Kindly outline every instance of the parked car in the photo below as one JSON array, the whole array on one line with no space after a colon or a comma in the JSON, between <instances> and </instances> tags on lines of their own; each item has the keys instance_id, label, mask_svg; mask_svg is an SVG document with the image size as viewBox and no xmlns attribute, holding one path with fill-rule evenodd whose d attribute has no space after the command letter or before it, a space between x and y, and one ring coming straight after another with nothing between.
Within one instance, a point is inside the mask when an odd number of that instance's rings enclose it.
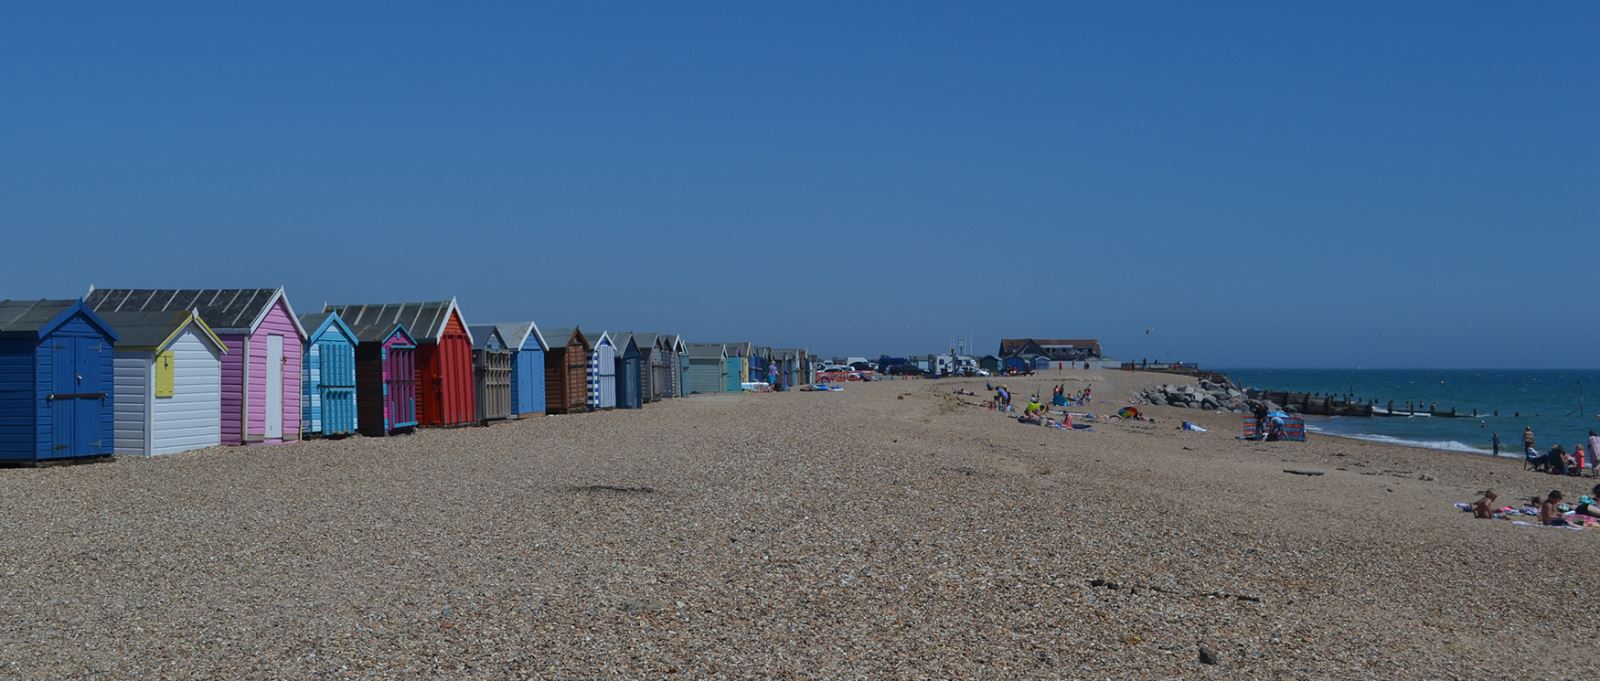
<instances>
[{"instance_id":1,"label":"parked car","mask_svg":"<svg viewBox=\"0 0 1600 681\"><path fill-rule=\"evenodd\" d=\"M906 376L915 375L922 375L925 373L919 368L912 364L897 364L888 368L887 375L902 375Z\"/></svg>"},{"instance_id":2,"label":"parked car","mask_svg":"<svg viewBox=\"0 0 1600 681\"><path fill-rule=\"evenodd\" d=\"M871 372L875 370L875 367L872 363L864 361L856 361L858 362L853 362L849 365L852 370L859 371Z\"/></svg>"}]
</instances>

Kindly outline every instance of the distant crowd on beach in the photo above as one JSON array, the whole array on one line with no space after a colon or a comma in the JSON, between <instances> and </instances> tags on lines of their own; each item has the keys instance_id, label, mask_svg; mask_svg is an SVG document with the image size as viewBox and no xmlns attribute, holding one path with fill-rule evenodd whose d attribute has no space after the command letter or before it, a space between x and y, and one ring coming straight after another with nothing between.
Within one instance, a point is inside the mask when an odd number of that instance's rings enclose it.
<instances>
[{"instance_id":1,"label":"distant crowd on beach","mask_svg":"<svg viewBox=\"0 0 1600 681\"><path fill-rule=\"evenodd\" d=\"M1570 454L1560 443L1555 445L1547 452L1540 454L1534 432L1530 426L1524 428L1523 441L1525 465L1536 471L1559 475L1582 477L1585 468L1591 469L1591 477L1600 477L1600 435L1593 430L1589 431L1586 450L1584 443L1575 444ZM1502 447L1498 433L1493 433L1491 442L1494 454L1498 456Z\"/></svg>"}]
</instances>

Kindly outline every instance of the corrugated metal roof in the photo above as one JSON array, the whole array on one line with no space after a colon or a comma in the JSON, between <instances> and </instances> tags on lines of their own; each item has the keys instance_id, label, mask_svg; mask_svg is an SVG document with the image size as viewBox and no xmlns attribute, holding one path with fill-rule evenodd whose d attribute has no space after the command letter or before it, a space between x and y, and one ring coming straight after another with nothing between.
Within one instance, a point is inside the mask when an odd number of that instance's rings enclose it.
<instances>
[{"instance_id":1,"label":"corrugated metal roof","mask_svg":"<svg viewBox=\"0 0 1600 681\"><path fill-rule=\"evenodd\" d=\"M548 350L548 343L543 333L535 323L530 321L521 322L506 322L494 324L509 347L521 350L526 343L528 337L532 336L536 341L539 347L544 350ZM562 339L563 344L566 338Z\"/></svg>"},{"instance_id":2,"label":"corrugated metal roof","mask_svg":"<svg viewBox=\"0 0 1600 681\"><path fill-rule=\"evenodd\" d=\"M8 300L0 301L0 333L37 333L50 322L78 302L77 300L50 300L20 301Z\"/></svg>"},{"instance_id":3,"label":"corrugated metal roof","mask_svg":"<svg viewBox=\"0 0 1600 681\"><path fill-rule=\"evenodd\" d=\"M265 317L269 307L282 293L282 288L226 289L97 289L91 291L85 300L89 307L97 312L174 311L196 310L217 333L240 334L250 333L257 322ZM290 318L296 325L300 324L290 307Z\"/></svg>"},{"instance_id":4,"label":"corrugated metal roof","mask_svg":"<svg viewBox=\"0 0 1600 681\"><path fill-rule=\"evenodd\" d=\"M454 300L410 303L359 304L326 305L325 311L339 313L343 319L356 333L363 342L370 340L381 341L393 332L396 325L403 324L415 340L438 341L455 303Z\"/></svg>"}]
</instances>

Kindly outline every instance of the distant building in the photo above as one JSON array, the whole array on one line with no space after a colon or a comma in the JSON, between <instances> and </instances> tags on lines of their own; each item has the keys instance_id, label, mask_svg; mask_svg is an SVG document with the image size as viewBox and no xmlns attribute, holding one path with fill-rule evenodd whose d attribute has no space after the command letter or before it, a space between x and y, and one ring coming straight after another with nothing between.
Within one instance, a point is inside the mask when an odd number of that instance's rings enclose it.
<instances>
[{"instance_id":1,"label":"distant building","mask_svg":"<svg viewBox=\"0 0 1600 681\"><path fill-rule=\"evenodd\" d=\"M1022 356L1028 357L1041 356L1051 361L1079 362L1102 357L1100 341L1093 339L1063 339L1008 338L1000 340L999 357L1004 358Z\"/></svg>"}]
</instances>

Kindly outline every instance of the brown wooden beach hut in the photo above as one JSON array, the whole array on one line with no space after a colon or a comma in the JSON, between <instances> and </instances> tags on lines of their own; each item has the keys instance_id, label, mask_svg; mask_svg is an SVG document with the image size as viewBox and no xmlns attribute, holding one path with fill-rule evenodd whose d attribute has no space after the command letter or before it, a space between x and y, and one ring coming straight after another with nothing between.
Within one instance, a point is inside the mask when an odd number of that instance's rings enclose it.
<instances>
[{"instance_id":1,"label":"brown wooden beach hut","mask_svg":"<svg viewBox=\"0 0 1600 681\"><path fill-rule=\"evenodd\" d=\"M552 327L544 330L544 337L550 345L545 357L546 412L552 414L580 413L587 410L588 392L588 361L591 348L590 343L578 327Z\"/></svg>"}]
</instances>

